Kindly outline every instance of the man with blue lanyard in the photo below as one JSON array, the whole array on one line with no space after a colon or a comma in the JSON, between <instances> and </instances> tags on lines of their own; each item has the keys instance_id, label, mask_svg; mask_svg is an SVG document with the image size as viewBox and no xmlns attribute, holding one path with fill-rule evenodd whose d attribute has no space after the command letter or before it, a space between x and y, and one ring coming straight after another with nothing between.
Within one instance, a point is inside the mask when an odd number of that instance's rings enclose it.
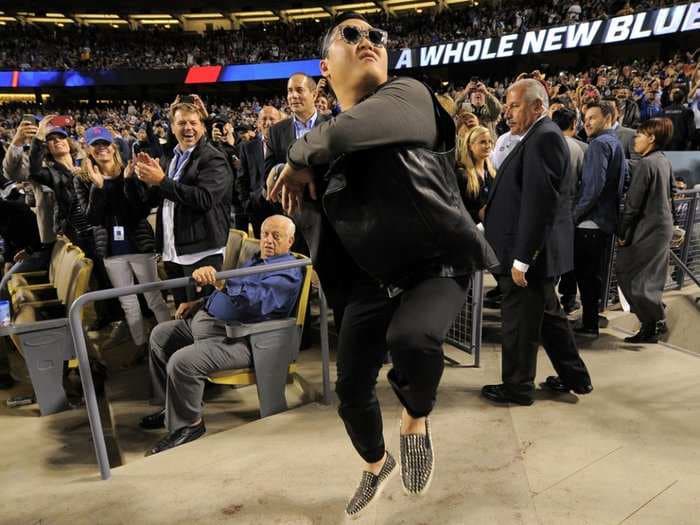
<instances>
[{"instance_id":1,"label":"man with blue lanyard","mask_svg":"<svg viewBox=\"0 0 700 525\"><path fill-rule=\"evenodd\" d=\"M206 432L202 416L202 399L206 377L214 371L250 367L252 363L251 351L246 339L228 340L224 322L232 320L248 323L289 317L294 309L302 284L302 270L297 268L228 279L220 291L215 291L206 298L182 304L175 320L157 325L150 335L150 370L155 403L165 408L142 419L139 425L145 429L158 429L167 427L169 434L148 450L147 455L158 453L201 437ZM267 265L295 260L289 251L294 239L294 223L286 216L276 215L266 219L261 228L260 254L253 257L244 267ZM192 275L198 285L215 285L216 268L209 266L196 269Z\"/></svg>"}]
</instances>

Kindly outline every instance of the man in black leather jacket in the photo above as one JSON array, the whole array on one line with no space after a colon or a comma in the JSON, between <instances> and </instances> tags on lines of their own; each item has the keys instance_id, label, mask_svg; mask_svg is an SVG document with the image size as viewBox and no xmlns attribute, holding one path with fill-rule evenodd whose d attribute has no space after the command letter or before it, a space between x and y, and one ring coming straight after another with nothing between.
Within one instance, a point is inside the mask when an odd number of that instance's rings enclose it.
<instances>
[{"instance_id":1,"label":"man in black leather jacket","mask_svg":"<svg viewBox=\"0 0 700 525\"><path fill-rule=\"evenodd\" d=\"M305 195L309 196L297 218L309 243L315 267L340 324L338 347L336 391L340 400L339 413L354 446L366 464L360 485L345 511L348 516L357 517L373 502L397 468L393 456L385 450L380 408L375 392L376 379L388 349L394 365L387 378L403 406L400 431L403 490L410 494L424 494L433 476L433 445L428 417L433 407L443 368L442 342L459 309L464 304L471 272L493 263L493 255L462 204L454 171L454 123L425 85L408 77L388 81L386 33L371 27L361 15L347 13L340 16L325 37L320 70L335 91L343 113L315 127L291 146L284 169L268 178L271 199L280 199L288 214L297 211ZM419 192L418 187L430 180L431 191ZM332 166L326 177L321 177L327 164Z\"/></svg>"},{"instance_id":2,"label":"man in black leather jacket","mask_svg":"<svg viewBox=\"0 0 700 525\"><path fill-rule=\"evenodd\" d=\"M170 159L164 159L163 165L145 153L140 153L135 160L135 171L141 184L132 179L127 189L131 198L146 199L154 206L158 206L156 229L157 250L162 255L169 278L191 276L193 271L204 266L211 266L219 270L223 262L223 256L228 237L233 179L231 168L224 154L212 146L204 134L204 120L207 114L202 101L196 96L194 104L179 102L179 97L171 107L170 114L173 131L178 142ZM197 298L194 289L183 289L172 290L177 305Z\"/></svg>"}]
</instances>

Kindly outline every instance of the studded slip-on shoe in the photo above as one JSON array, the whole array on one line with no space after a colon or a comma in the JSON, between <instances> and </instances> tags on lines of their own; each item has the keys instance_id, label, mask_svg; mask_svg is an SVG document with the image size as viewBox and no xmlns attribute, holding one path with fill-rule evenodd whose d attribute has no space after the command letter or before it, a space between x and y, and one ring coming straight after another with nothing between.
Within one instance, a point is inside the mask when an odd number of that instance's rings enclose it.
<instances>
[{"instance_id":1,"label":"studded slip-on shoe","mask_svg":"<svg viewBox=\"0 0 700 525\"><path fill-rule=\"evenodd\" d=\"M364 471L359 485L353 497L348 504L345 512L348 517L352 519L358 519L372 504L378 500L387 483L397 473L397 465L392 455L387 450L387 458L378 475Z\"/></svg>"},{"instance_id":2,"label":"studded slip-on shoe","mask_svg":"<svg viewBox=\"0 0 700 525\"><path fill-rule=\"evenodd\" d=\"M429 419L426 417L426 434L412 434L400 435L401 475L404 492L409 495L421 495L427 491L431 483L434 471L434 450L430 430Z\"/></svg>"}]
</instances>

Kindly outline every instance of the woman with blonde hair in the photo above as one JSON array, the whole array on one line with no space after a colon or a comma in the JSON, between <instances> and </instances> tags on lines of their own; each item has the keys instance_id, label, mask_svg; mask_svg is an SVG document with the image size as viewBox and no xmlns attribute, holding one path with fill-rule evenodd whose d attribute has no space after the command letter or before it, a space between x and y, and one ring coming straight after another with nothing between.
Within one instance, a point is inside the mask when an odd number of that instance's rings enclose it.
<instances>
[{"instance_id":1,"label":"woman with blonde hair","mask_svg":"<svg viewBox=\"0 0 700 525\"><path fill-rule=\"evenodd\" d=\"M90 225L103 232L103 237L106 241L97 245L98 256L102 259L109 280L114 287L132 286L137 279L139 283L158 281L154 233L147 220L150 209L149 204L136 203L126 197L125 186L135 183L132 162L125 168L111 132L103 127L93 127L84 132L89 156L83 161L80 172L74 180L77 197ZM137 295L126 295L119 298L132 339L137 348L137 357L145 357L147 340ZM159 323L171 320L170 312L159 291L144 292L147 303Z\"/></svg>"},{"instance_id":2,"label":"woman with blonde hair","mask_svg":"<svg viewBox=\"0 0 700 525\"><path fill-rule=\"evenodd\" d=\"M490 159L494 144L489 130L482 126L477 126L458 137L457 148L457 156L460 190L465 207L477 224L483 220L485 206L488 200L488 194L496 175L496 171Z\"/></svg>"}]
</instances>

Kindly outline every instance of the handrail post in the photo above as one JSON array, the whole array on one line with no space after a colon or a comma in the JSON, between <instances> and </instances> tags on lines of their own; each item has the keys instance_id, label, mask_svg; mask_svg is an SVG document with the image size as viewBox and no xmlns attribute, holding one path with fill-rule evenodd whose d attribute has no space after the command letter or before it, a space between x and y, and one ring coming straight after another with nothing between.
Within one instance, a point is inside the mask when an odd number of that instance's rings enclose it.
<instances>
[{"instance_id":1,"label":"handrail post","mask_svg":"<svg viewBox=\"0 0 700 525\"><path fill-rule=\"evenodd\" d=\"M79 366L80 377L87 408L93 442L102 480L110 480L111 474L105 440L94 387L82 324L82 311L84 303L90 299L85 299L89 295L83 295L75 300L69 309L69 322Z\"/></svg>"},{"instance_id":2,"label":"handrail post","mask_svg":"<svg viewBox=\"0 0 700 525\"><path fill-rule=\"evenodd\" d=\"M323 396L322 401L324 405L330 405L332 401L331 398L330 373L330 359L329 342L328 319L328 308L324 292L319 283L320 317L320 329L321 345L322 367Z\"/></svg>"}]
</instances>

